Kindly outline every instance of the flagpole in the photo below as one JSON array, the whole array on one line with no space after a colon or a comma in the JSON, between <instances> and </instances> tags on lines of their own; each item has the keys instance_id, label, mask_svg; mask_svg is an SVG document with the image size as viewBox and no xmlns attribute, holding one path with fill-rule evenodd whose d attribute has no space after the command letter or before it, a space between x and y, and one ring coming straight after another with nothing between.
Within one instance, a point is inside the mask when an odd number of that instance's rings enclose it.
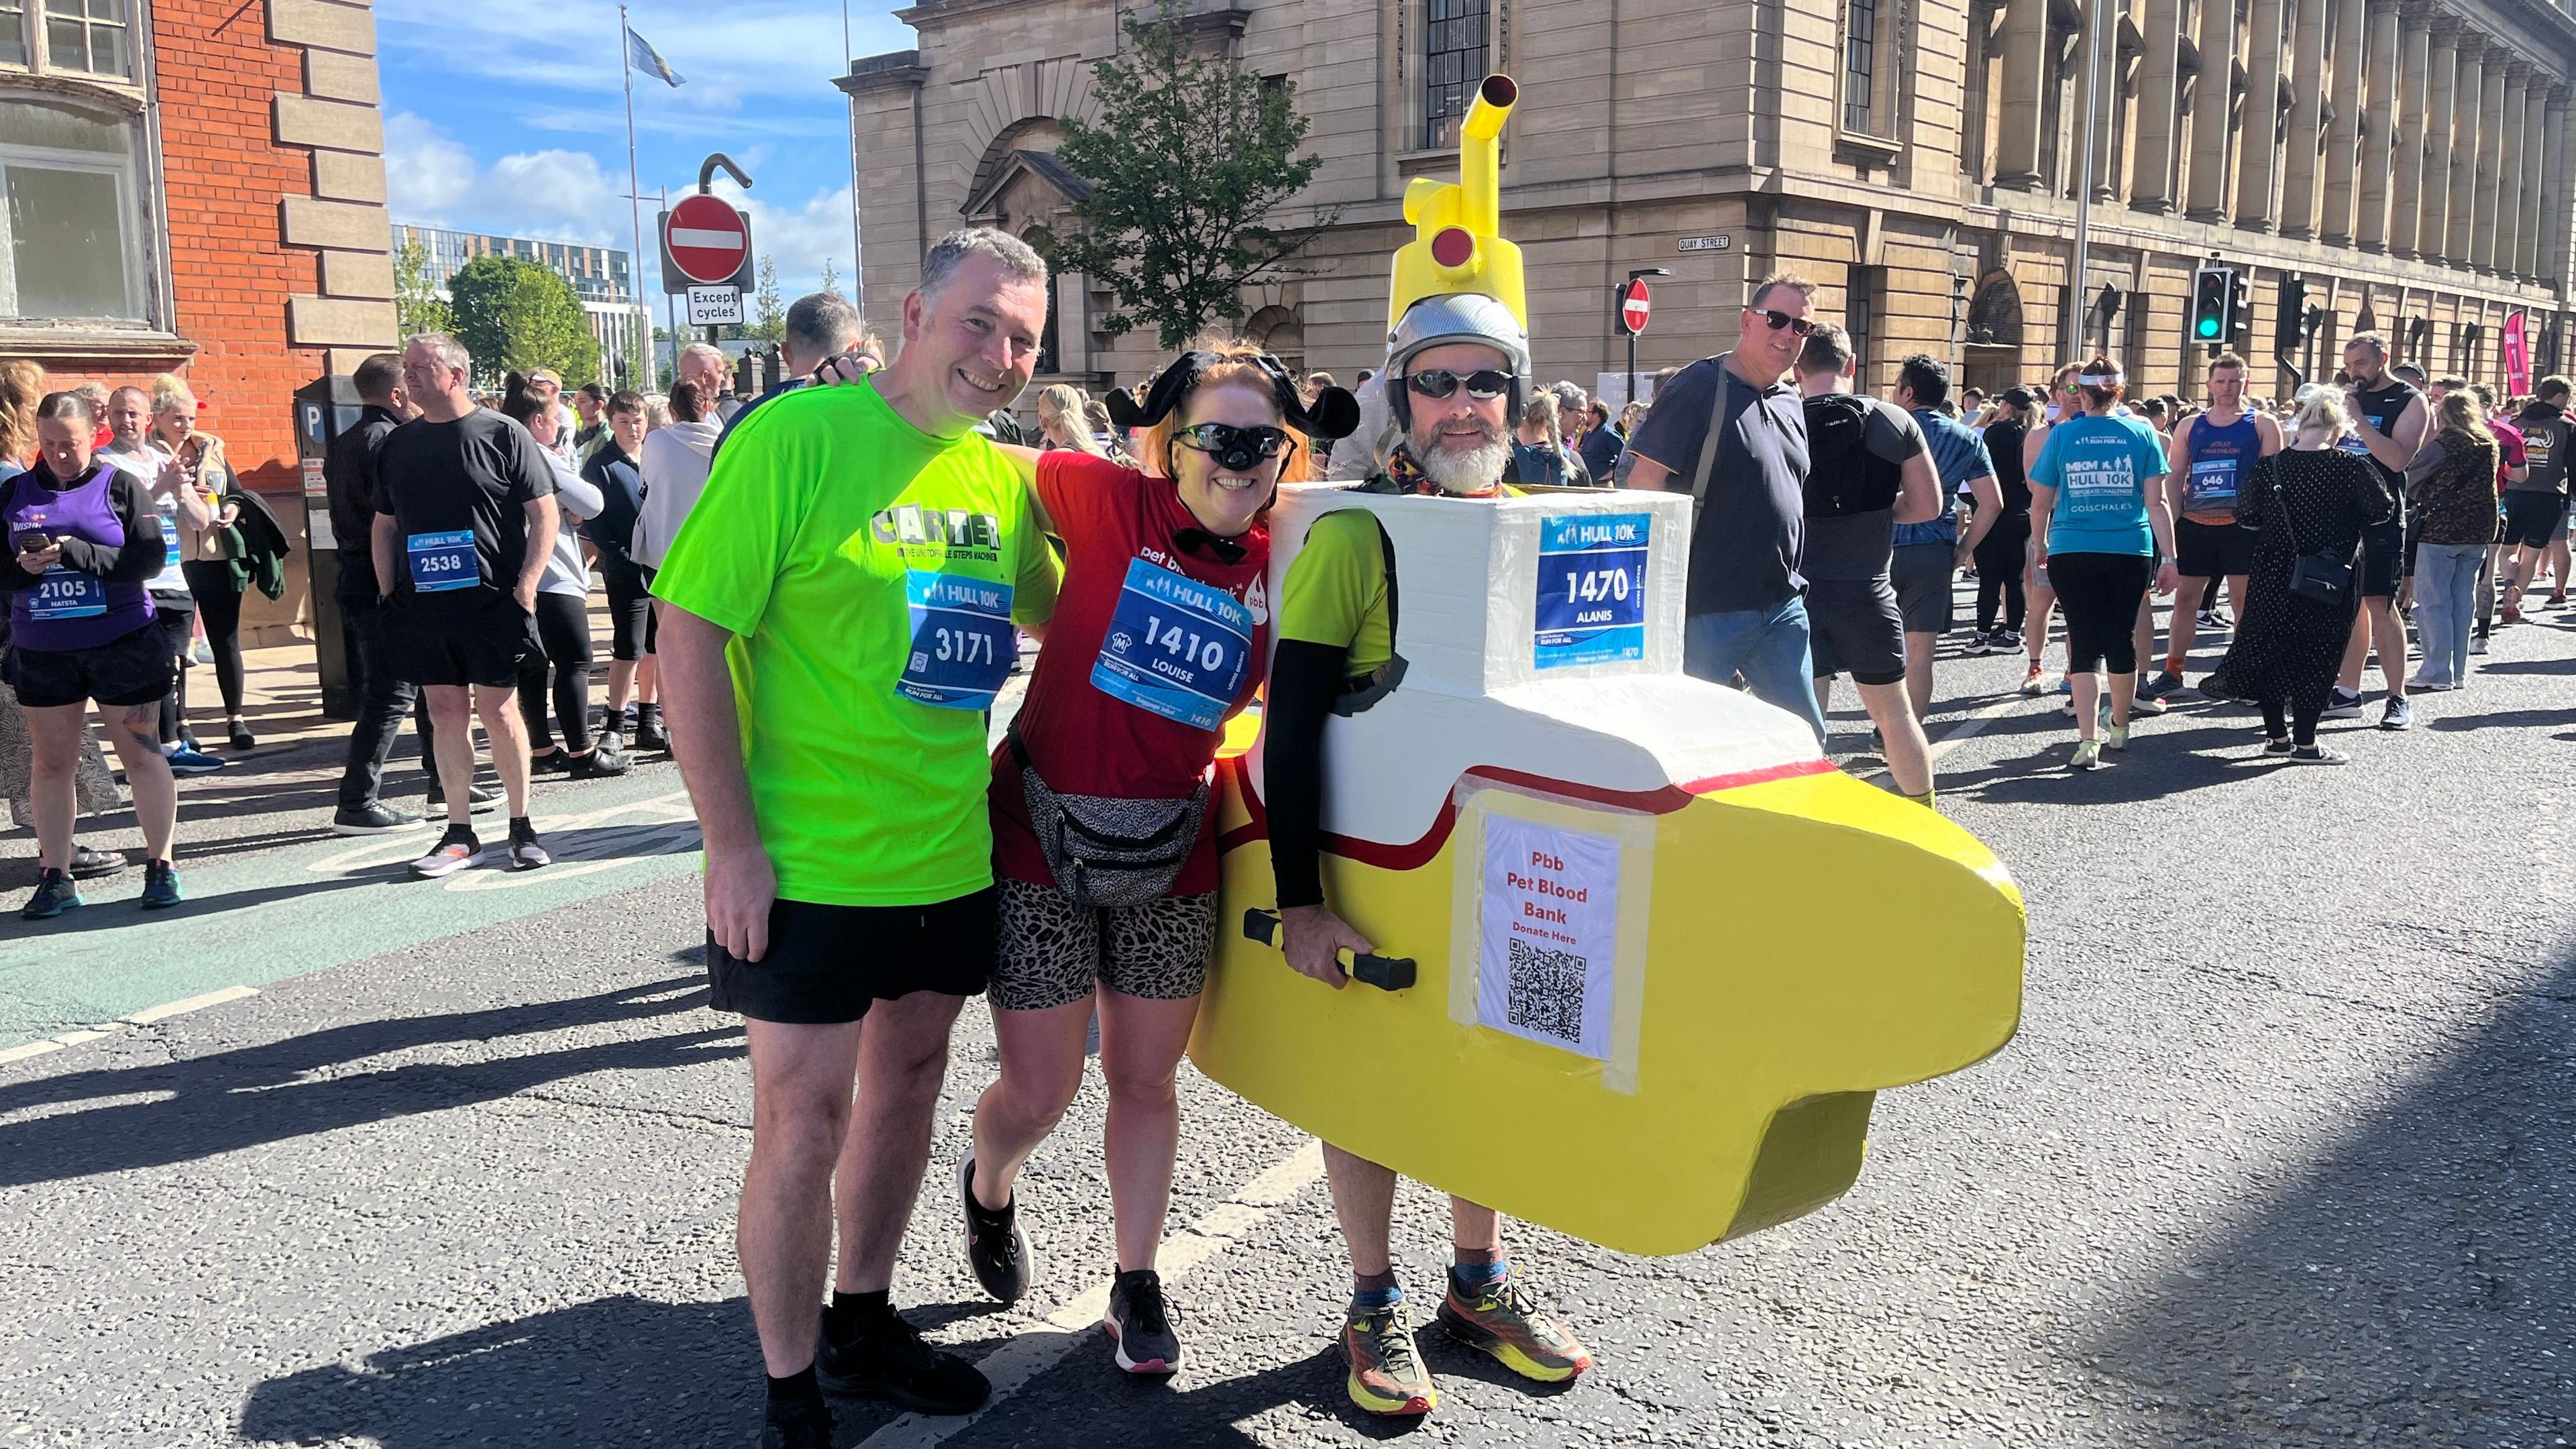
<instances>
[{"instance_id":1,"label":"flagpole","mask_svg":"<svg viewBox=\"0 0 2576 1449\"><path fill-rule=\"evenodd\" d=\"M854 256L854 264L851 282L854 305L864 310L863 256L862 252L858 162L856 147L855 109L853 104L850 108L848 136L852 198L851 202ZM848 0L842 0L841 6L844 34L843 52L845 72L849 65L852 46ZM845 96L845 106L852 99Z\"/></svg>"},{"instance_id":2,"label":"flagpole","mask_svg":"<svg viewBox=\"0 0 2576 1449\"><path fill-rule=\"evenodd\" d=\"M627 7L619 5L621 32L619 48L624 87L630 170L630 215L633 228L634 252L630 270L633 306L644 322L639 339L646 345L636 358L638 376L629 380L649 390L653 381L650 362L649 313L641 303L641 276L643 256L640 216L640 188L632 91L631 40Z\"/></svg>"}]
</instances>

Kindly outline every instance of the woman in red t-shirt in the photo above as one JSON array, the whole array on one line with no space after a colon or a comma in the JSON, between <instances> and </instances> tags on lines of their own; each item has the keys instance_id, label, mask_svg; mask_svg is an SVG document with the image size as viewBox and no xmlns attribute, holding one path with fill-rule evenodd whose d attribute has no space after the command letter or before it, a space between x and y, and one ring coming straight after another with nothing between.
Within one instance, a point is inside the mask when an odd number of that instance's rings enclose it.
<instances>
[{"instance_id":1,"label":"woman in red t-shirt","mask_svg":"<svg viewBox=\"0 0 2576 1449\"><path fill-rule=\"evenodd\" d=\"M990 991L1002 1070L977 1104L973 1147L959 1171L971 1261L984 1288L1005 1303L1022 1296L1037 1276L1025 1235L1015 1223L1014 1181L1029 1154L1054 1127L1079 1090L1095 1004L1109 1101L1105 1143L1118 1255L1108 1320L1124 1370L1169 1374L1181 1361L1153 1266L1167 1210L1179 1124L1173 1079L1193 1025L1213 943L1218 873L1208 779L1226 720L1254 697L1268 649L1266 512L1279 481L1303 477L1307 453L1296 434L1341 437L1357 420L1347 395L1307 410L1284 366L1251 346L1238 344L1188 353L1164 370L1142 405L1114 394L1119 425L1142 428L1146 472L1079 451L1008 450L1031 471L1048 530L1066 545L1066 574L1025 701L996 760L991 797L1001 936Z\"/></svg>"}]
</instances>

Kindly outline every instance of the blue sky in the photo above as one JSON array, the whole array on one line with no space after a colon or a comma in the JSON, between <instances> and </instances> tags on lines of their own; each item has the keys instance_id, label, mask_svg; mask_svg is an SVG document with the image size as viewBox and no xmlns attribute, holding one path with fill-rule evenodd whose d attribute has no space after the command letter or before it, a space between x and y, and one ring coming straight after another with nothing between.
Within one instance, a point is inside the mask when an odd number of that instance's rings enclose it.
<instances>
[{"instance_id":1,"label":"blue sky","mask_svg":"<svg viewBox=\"0 0 2576 1449\"><path fill-rule=\"evenodd\" d=\"M612 0L378 0L378 20L391 213L395 221L632 248L618 12ZM850 49L843 51L841 10L829 0L715 0L697 5L641 0L629 8L633 26L686 81L676 89L640 71L635 78L635 116L643 207L645 296L661 312L652 229L657 187L678 195L694 186L700 161L711 151L726 151L754 177L754 189L740 194L720 175L717 184L751 215L756 250L775 259L788 297L812 289L828 259L846 283L853 271L846 105L831 83L848 57L912 48L914 32L892 19L887 0L849 0Z\"/></svg>"}]
</instances>

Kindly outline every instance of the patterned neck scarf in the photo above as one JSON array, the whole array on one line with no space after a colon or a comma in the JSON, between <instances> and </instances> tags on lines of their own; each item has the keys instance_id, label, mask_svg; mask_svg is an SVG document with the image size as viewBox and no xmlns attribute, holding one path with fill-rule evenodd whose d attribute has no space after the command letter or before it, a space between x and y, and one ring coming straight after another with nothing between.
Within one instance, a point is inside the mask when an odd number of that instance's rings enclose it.
<instances>
[{"instance_id":1,"label":"patterned neck scarf","mask_svg":"<svg viewBox=\"0 0 2576 1449\"><path fill-rule=\"evenodd\" d=\"M1380 475L1389 486L1388 491L1420 495L1481 498L1496 496L1504 491L1499 480L1485 488L1466 494L1451 493L1435 484L1411 455L1408 442L1398 444L1388 458Z\"/></svg>"}]
</instances>

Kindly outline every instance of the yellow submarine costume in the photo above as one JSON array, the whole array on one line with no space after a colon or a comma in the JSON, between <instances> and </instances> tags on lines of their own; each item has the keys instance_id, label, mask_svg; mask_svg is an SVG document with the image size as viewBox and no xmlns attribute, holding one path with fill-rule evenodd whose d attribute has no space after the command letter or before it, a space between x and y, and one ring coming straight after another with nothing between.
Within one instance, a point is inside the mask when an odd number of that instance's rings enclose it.
<instances>
[{"instance_id":1,"label":"yellow submarine costume","mask_svg":"<svg viewBox=\"0 0 2576 1449\"><path fill-rule=\"evenodd\" d=\"M1339 705L1321 731L1322 884L1333 909L1378 946L1342 991L1295 973L1272 946L1274 883L1258 717L1239 720L1218 767L1225 926L1190 1052L1202 1072L1285 1120L1402 1175L1620 1251L1675 1255L1797 1217L1845 1192L1860 1172L1873 1094L1968 1067L2008 1042L2020 1014L2025 913L2008 873L1974 838L1933 811L1849 777L1822 758L1804 723L1741 692L1684 676L1680 664L1692 500L1684 493L1558 489L1476 500L1289 484L1273 506L1270 597L1277 602L1319 519L1356 508L1383 529L1389 583L1402 583L1379 685ZM1527 331L1520 254L1499 232L1498 138L1516 92L1493 75L1463 124L1461 183L1415 180L1404 201L1417 236L1394 257L1390 333L1425 299L1497 299Z\"/></svg>"}]
</instances>

